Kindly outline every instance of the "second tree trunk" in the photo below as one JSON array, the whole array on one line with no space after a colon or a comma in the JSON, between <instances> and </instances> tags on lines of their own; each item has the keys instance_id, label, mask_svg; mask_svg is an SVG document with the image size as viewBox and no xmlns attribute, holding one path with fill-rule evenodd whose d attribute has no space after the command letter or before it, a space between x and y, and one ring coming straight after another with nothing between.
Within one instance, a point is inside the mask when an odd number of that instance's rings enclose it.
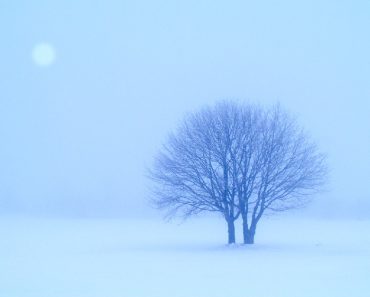
<instances>
[{"instance_id":1,"label":"second tree trunk","mask_svg":"<svg viewBox=\"0 0 370 297\"><path fill-rule=\"evenodd\" d=\"M252 226L249 229L247 223L244 219L243 224L243 236L244 244L254 244L255 228L256 227Z\"/></svg>"}]
</instances>

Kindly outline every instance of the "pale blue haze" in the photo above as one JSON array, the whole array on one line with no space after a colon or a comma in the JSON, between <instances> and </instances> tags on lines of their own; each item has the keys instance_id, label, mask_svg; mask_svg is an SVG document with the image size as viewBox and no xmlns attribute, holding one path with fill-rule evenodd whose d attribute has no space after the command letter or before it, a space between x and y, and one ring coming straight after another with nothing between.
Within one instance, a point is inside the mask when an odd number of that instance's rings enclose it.
<instances>
[{"instance_id":1,"label":"pale blue haze","mask_svg":"<svg viewBox=\"0 0 370 297\"><path fill-rule=\"evenodd\" d=\"M147 183L145 171L165 137L185 113L220 99L235 98L268 104L279 101L296 115L329 157L331 176L327 192L319 196L307 212L312 215L370 217L370 190L369 183L370 159L370 1L108 1L13 1L0 2L0 212L52 215L83 216L145 216L153 214L145 200ZM32 62L32 49L39 42L47 42L54 46L56 54L55 63L49 67L39 67Z\"/></svg>"}]
</instances>

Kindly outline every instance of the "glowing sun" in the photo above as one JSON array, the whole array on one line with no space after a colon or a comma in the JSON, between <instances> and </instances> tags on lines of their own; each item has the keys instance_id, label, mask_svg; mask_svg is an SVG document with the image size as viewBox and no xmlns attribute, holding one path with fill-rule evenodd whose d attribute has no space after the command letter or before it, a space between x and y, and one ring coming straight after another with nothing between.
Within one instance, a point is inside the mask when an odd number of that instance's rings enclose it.
<instances>
[{"instance_id":1,"label":"glowing sun","mask_svg":"<svg viewBox=\"0 0 370 297\"><path fill-rule=\"evenodd\" d=\"M55 61L56 56L55 51L55 50L51 44L47 43L40 43L35 45L32 51L32 59L34 63L38 66L45 67L52 65Z\"/></svg>"}]
</instances>

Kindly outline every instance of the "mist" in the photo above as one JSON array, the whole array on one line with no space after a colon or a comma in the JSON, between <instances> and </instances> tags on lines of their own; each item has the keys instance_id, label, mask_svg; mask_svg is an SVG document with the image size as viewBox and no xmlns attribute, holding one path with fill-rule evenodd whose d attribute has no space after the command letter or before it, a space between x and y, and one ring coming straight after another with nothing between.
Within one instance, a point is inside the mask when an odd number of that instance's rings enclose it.
<instances>
[{"instance_id":1,"label":"mist","mask_svg":"<svg viewBox=\"0 0 370 297\"><path fill-rule=\"evenodd\" d=\"M0 213L5 214L74 217L150 217L158 214L148 203L149 194L146 173L157 151L185 114L223 99L233 99L267 105L279 102L294 115L328 156L330 179L327 187L302 214L317 217L370 217L370 190L368 186L370 136L370 87L370 40L368 36L370 3L366 1L303 1L263 2L231 1L226 4L221 1L136 1L132 2L120 1L13 1L0 3L0 29L2 41L0 52ZM55 50L55 58L49 66L38 65L32 58L33 48L40 43L47 43Z\"/></svg>"},{"instance_id":2,"label":"mist","mask_svg":"<svg viewBox=\"0 0 370 297\"><path fill-rule=\"evenodd\" d=\"M78 1L13 0L0 3L0 296L15 297L117 296L142 297L239 297L243 296L270 297L363 297L369 292L370 258L370 86L370 1L315 0L249 1L82 0ZM207 106L210 118L202 125L202 113L190 123L197 133L185 133L184 141L172 141L171 148L155 168L155 157L186 115L195 114ZM303 209L305 191L314 189L326 174L326 163L329 171L327 184ZM231 127L234 144L217 129L220 118ZM163 199L153 199L153 181L156 177ZM312 137L302 138L290 116ZM171 208L180 212L170 220L162 219ZM300 199L293 204L284 193L295 195ZM224 117L228 105L235 116ZM194 200L175 201L184 194ZM211 184L212 191L198 192ZM237 104L216 105L223 100ZM207 180L199 179L199 167ZM161 212L154 206L168 206ZM278 102L282 108L271 109Z\"/></svg>"}]
</instances>

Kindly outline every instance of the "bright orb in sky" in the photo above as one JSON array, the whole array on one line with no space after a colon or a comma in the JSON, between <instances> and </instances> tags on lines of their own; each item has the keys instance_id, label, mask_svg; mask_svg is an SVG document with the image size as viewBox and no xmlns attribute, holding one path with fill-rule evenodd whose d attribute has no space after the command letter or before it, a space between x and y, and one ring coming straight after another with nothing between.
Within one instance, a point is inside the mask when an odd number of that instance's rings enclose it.
<instances>
[{"instance_id":1,"label":"bright orb in sky","mask_svg":"<svg viewBox=\"0 0 370 297\"><path fill-rule=\"evenodd\" d=\"M48 43L40 43L36 45L35 45L32 52L32 58L34 62L37 66L45 67L49 66L53 64L55 60L55 51L52 45Z\"/></svg>"}]
</instances>

